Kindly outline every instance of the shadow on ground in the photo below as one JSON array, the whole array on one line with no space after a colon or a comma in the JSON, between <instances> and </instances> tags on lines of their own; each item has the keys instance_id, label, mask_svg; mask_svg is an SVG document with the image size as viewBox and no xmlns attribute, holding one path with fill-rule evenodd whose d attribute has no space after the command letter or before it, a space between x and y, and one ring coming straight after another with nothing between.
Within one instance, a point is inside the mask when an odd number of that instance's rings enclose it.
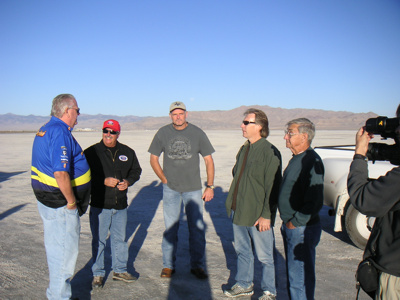
<instances>
[{"instance_id":1,"label":"shadow on ground","mask_svg":"<svg viewBox=\"0 0 400 300\"><path fill-rule=\"evenodd\" d=\"M0 214L0 221L13 214L18 212L19 211L29 203L25 203L25 204L18 205Z\"/></svg>"},{"instance_id":2,"label":"shadow on ground","mask_svg":"<svg viewBox=\"0 0 400 300\"><path fill-rule=\"evenodd\" d=\"M344 231L338 232L334 232L334 227L335 217L329 215L329 210L332 208L324 205L320 211L319 213L321 221L322 229L323 231L340 240L350 245L352 245L357 248L353 243L348 236Z\"/></svg>"},{"instance_id":3,"label":"shadow on ground","mask_svg":"<svg viewBox=\"0 0 400 300\"><path fill-rule=\"evenodd\" d=\"M0 172L0 182L3 182L8 180L12 177L26 172L28 171L18 171L16 172Z\"/></svg>"},{"instance_id":4,"label":"shadow on ground","mask_svg":"<svg viewBox=\"0 0 400 300\"><path fill-rule=\"evenodd\" d=\"M129 272L137 277L141 275L134 270L134 262L147 236L148 230L162 197L162 186L156 186L157 182L154 181L150 184L142 188L132 200L130 205L128 208L128 221L126 231L126 239L129 240L135 232L133 239L129 246L128 271ZM76 273L71 282L73 294L74 297L78 297L80 299L91 299L91 284L93 276L91 271L92 259L90 259L83 268ZM105 268L106 272L104 280L104 285L111 278L110 274L111 270L111 258L110 239L108 239L105 251Z\"/></svg>"},{"instance_id":5,"label":"shadow on ground","mask_svg":"<svg viewBox=\"0 0 400 300\"><path fill-rule=\"evenodd\" d=\"M214 191L214 199L205 205L205 209L210 215L214 227L222 245L225 256L226 268L230 270L230 275L225 284L221 284L221 295L224 290L230 288L235 282L235 277L237 269L237 258L233 243L233 236L232 221L227 216L225 205L225 201L228 193L223 191L221 187L216 187ZM288 299L286 288L286 269L284 256L275 248L274 251L275 269L275 273L277 288L277 294L279 295L279 299ZM255 255L254 270L254 294L250 299L257 299L262 294L261 285L262 267ZM275 235L279 232L279 227L280 223L277 219L274 229Z\"/></svg>"}]
</instances>

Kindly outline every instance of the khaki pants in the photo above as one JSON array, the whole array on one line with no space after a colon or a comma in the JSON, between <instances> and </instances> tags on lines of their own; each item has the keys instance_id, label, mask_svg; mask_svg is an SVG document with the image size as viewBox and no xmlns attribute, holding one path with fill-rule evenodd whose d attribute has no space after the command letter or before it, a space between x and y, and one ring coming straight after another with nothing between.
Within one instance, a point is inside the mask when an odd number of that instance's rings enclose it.
<instances>
[{"instance_id":1,"label":"khaki pants","mask_svg":"<svg viewBox=\"0 0 400 300\"><path fill-rule=\"evenodd\" d=\"M382 272L380 276L379 285L379 287L375 296L375 300L391 300L400 299L400 277L398 277Z\"/></svg>"}]
</instances>

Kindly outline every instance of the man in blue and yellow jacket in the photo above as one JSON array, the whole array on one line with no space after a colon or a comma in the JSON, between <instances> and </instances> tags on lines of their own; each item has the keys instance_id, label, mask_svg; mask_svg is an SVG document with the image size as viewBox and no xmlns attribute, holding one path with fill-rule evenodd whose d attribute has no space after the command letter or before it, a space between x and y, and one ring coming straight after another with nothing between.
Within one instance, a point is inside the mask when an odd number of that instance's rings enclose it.
<instances>
[{"instance_id":1,"label":"man in blue and yellow jacket","mask_svg":"<svg viewBox=\"0 0 400 300\"><path fill-rule=\"evenodd\" d=\"M41 127L34 140L32 153L31 184L37 200L39 213L43 221L44 229L44 241L48 263L50 282L46 293L48 299L71 299L71 290L70 279L74 273L78 252L80 228L80 221L79 216L85 212L88 205L90 194L90 184L91 176L89 166L81 148L70 132L77 123L77 118L80 112L75 96L68 94L61 94L53 99L50 121Z\"/></svg>"}]
</instances>

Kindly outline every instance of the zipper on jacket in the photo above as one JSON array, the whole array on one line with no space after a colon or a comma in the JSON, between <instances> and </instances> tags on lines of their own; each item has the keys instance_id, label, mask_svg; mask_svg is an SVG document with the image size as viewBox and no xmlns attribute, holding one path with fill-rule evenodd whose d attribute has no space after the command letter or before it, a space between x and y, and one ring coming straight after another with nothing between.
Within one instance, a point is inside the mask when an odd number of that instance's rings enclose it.
<instances>
[{"instance_id":1,"label":"zipper on jacket","mask_svg":"<svg viewBox=\"0 0 400 300\"><path fill-rule=\"evenodd\" d=\"M119 149L116 150L114 156L113 155L111 150L107 149L107 151L109 151L111 155L113 162L113 167L115 167L115 164L114 166L116 156L119 150ZM118 197L117 195L118 189L119 188L115 187L115 203L117 206L118 202ZM117 178L117 174L115 172L115 168L113 168L114 174L114 178Z\"/></svg>"}]
</instances>

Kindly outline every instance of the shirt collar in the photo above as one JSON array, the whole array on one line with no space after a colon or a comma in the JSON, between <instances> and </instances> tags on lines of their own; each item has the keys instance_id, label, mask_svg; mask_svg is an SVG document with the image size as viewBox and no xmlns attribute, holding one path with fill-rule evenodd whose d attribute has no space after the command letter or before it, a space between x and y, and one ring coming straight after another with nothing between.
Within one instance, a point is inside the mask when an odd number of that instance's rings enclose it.
<instances>
[{"instance_id":1,"label":"shirt collar","mask_svg":"<svg viewBox=\"0 0 400 300\"><path fill-rule=\"evenodd\" d=\"M60 124L64 126L71 132L74 129L72 128L62 120L60 118L53 116L51 118L52 121Z\"/></svg>"}]
</instances>

